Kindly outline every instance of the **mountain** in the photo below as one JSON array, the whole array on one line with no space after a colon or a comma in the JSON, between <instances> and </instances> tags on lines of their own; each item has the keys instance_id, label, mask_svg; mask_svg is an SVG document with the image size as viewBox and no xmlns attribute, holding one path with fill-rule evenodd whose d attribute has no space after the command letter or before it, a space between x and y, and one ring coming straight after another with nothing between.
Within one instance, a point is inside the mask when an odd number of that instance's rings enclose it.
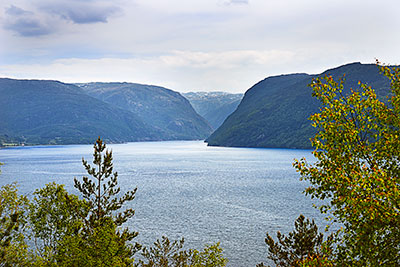
<instances>
[{"instance_id":1,"label":"mountain","mask_svg":"<svg viewBox=\"0 0 400 267\"><path fill-rule=\"evenodd\" d=\"M209 122L213 129L217 129L232 112L236 109L240 102L244 94L232 94L224 92L190 92L188 93L183 93L183 96L189 100L193 107L197 112L199 114Z\"/></svg>"},{"instance_id":2,"label":"mountain","mask_svg":"<svg viewBox=\"0 0 400 267\"><path fill-rule=\"evenodd\" d=\"M79 87L91 96L100 100L136 114L140 119L157 130L159 132L168 137L169 140L183 140L204 139L209 136L212 130L209 124L199 115L195 111L187 99L178 93L169 89L157 86L137 84L133 83L88 83L84 84L77 84Z\"/></svg>"},{"instance_id":3,"label":"mountain","mask_svg":"<svg viewBox=\"0 0 400 267\"><path fill-rule=\"evenodd\" d=\"M14 142L32 144L56 144L93 143L99 135L109 142L156 140L165 139L167 136L160 135L151 127L146 124L132 112L120 109L90 96L77 86L56 81L42 80L20 80L0 78L0 142Z\"/></svg>"},{"instance_id":4,"label":"mountain","mask_svg":"<svg viewBox=\"0 0 400 267\"><path fill-rule=\"evenodd\" d=\"M374 64L353 63L328 70L318 75L300 74L292 74L269 77L257 83L246 92L239 106L211 136L206 140L210 146L258 147L285 148L311 148L309 139L315 134L315 130L308 119L311 114L318 112L319 108L319 101L312 97L312 89L308 86L314 78L330 74L337 80L345 74L345 93L349 92L350 88L359 89L358 80L366 83L376 90L378 95L383 99L390 93L390 87L388 79L379 73L379 68Z\"/></svg>"}]
</instances>

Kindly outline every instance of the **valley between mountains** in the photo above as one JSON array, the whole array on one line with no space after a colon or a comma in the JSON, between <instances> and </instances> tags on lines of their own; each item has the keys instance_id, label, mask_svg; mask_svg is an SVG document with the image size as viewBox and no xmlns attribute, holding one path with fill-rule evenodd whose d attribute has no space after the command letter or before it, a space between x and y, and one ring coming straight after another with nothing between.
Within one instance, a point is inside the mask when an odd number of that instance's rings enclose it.
<instances>
[{"instance_id":1,"label":"valley between mountains","mask_svg":"<svg viewBox=\"0 0 400 267\"><path fill-rule=\"evenodd\" d=\"M350 88L358 89L358 81L363 81L377 90L377 94L383 99L389 94L390 83L383 75L379 75L379 68L373 64L352 63L327 70L320 74L313 75L301 73L273 76L258 82L243 94L235 94L223 92L197 92L181 93L159 86L123 82L105 83L98 82L70 84L49 80L21 80L6 78L0 78L0 112L2 119L0 123L0 146L17 145L79 144L92 143L99 135L107 141L112 143L146 141L179 140L204 140L212 146L295 148L310 148L309 139L316 133L308 118L319 109L319 102L312 97L312 90L308 85L318 76L331 75L335 78L346 77L345 92L350 92Z\"/></svg>"}]
</instances>

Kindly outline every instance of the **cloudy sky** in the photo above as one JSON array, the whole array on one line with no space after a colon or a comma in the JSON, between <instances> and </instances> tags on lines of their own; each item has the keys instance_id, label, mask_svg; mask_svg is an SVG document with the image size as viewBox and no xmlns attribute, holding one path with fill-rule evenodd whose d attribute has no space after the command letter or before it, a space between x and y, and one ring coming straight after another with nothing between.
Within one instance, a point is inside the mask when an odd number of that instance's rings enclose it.
<instances>
[{"instance_id":1,"label":"cloudy sky","mask_svg":"<svg viewBox=\"0 0 400 267\"><path fill-rule=\"evenodd\" d=\"M373 63L376 58L387 64L400 64L400 0L394 0L1 0L0 5L0 77L52 79L68 82L109 81L124 81L160 85L182 92L193 91L218 91L243 92L258 81L268 76L296 72L319 73L329 68L352 62Z\"/></svg>"}]
</instances>

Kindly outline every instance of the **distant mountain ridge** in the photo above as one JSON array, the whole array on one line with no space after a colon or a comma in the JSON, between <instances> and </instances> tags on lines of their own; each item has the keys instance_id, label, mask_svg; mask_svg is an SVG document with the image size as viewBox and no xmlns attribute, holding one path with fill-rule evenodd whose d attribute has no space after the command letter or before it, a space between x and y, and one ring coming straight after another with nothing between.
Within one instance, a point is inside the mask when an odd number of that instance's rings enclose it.
<instances>
[{"instance_id":1,"label":"distant mountain ridge","mask_svg":"<svg viewBox=\"0 0 400 267\"><path fill-rule=\"evenodd\" d=\"M108 142L117 142L204 139L211 133L211 128L205 120L195 112L188 101L178 93L164 88L152 86L139 86L141 94L136 99L127 91L116 88L110 89L105 88L95 93L97 98L89 95L88 88L83 89L76 85L48 80L21 80L5 78L0 78L0 145L5 143L30 144L68 144L93 143L99 135ZM164 124L155 124L157 116L165 119ZM136 103L139 109L132 108L131 102ZM121 97L126 99L126 106L122 105ZM102 91L101 97L107 98L107 102L99 99ZM111 99L116 100L116 103L111 103ZM109 92L111 96L106 96Z\"/></svg>"},{"instance_id":2,"label":"distant mountain ridge","mask_svg":"<svg viewBox=\"0 0 400 267\"><path fill-rule=\"evenodd\" d=\"M217 129L232 112L236 109L240 102L244 94L236 94L214 91L216 92L195 92L183 93L183 96L189 100L195 110L209 122L213 128L213 129Z\"/></svg>"},{"instance_id":3,"label":"distant mountain ridge","mask_svg":"<svg viewBox=\"0 0 400 267\"><path fill-rule=\"evenodd\" d=\"M0 135L4 141L10 140L30 144L59 144L92 143L99 135L111 142L158 140L165 137L158 136L155 130L141 121L135 114L112 106L90 96L77 86L56 81L44 80L21 80L2 78L0 82L0 112L1 116L0 125Z\"/></svg>"},{"instance_id":4,"label":"distant mountain ridge","mask_svg":"<svg viewBox=\"0 0 400 267\"><path fill-rule=\"evenodd\" d=\"M209 124L200 116L195 111L187 99L177 92L160 86L138 84L134 83L101 83L98 82L94 83L78 84L78 86L91 96L103 101L134 113L144 122L151 126L159 132L168 137L169 140L182 140L205 139L210 135L212 130Z\"/></svg>"},{"instance_id":5,"label":"distant mountain ridge","mask_svg":"<svg viewBox=\"0 0 400 267\"><path fill-rule=\"evenodd\" d=\"M311 148L310 138L315 134L315 130L308 119L311 114L318 112L319 106L319 101L312 97L312 89L308 86L315 77L330 75L337 79L345 75L345 92L349 92L349 88L358 89L358 80L366 83L376 89L378 95L383 99L390 93L390 85L388 79L379 73L379 68L374 64L353 63L330 69L318 75L298 74L281 75L269 77L257 83L246 92L239 106L225 121L206 141L211 146L258 147L285 148Z\"/></svg>"}]
</instances>

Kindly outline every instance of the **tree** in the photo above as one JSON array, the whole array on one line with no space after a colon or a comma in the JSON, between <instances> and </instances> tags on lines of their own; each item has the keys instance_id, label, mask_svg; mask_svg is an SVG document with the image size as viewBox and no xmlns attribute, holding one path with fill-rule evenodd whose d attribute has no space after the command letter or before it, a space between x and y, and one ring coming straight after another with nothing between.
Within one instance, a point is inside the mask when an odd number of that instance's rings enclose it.
<instances>
[{"instance_id":1,"label":"tree","mask_svg":"<svg viewBox=\"0 0 400 267\"><path fill-rule=\"evenodd\" d=\"M310 266L305 263L313 261L317 264L312 266L329 266L330 262L327 251L328 251L331 238L328 238L327 242L323 243L323 234L318 232L318 228L313 219L311 222L302 215L301 214L295 222L295 230L286 236L282 234L278 231L277 234L278 241L276 243L273 239L267 232L265 242L268 247L268 259L274 262L277 267L291 267ZM260 267L266 266L262 263L256 266Z\"/></svg>"},{"instance_id":2,"label":"tree","mask_svg":"<svg viewBox=\"0 0 400 267\"><path fill-rule=\"evenodd\" d=\"M172 266L177 267L184 266L188 266L190 258L192 254L192 250L183 250L184 238L177 240L171 242L166 236L162 236L162 240L157 239L154 243L154 246L149 248L145 247L142 248L142 255L144 259L139 259L139 263L135 265L138 267L167 267Z\"/></svg>"},{"instance_id":3,"label":"tree","mask_svg":"<svg viewBox=\"0 0 400 267\"><path fill-rule=\"evenodd\" d=\"M107 218L91 227L90 232L84 227L84 230L76 234L66 236L62 241L60 245L60 249L57 255L57 266L132 266L133 261L131 245L126 243L126 240L120 238L118 231L111 219Z\"/></svg>"},{"instance_id":4,"label":"tree","mask_svg":"<svg viewBox=\"0 0 400 267\"><path fill-rule=\"evenodd\" d=\"M192 264L191 266L196 267L224 267L227 265L228 261L223 255L223 250L220 246L219 242L214 244L208 245L206 245L202 251L195 250L193 251Z\"/></svg>"},{"instance_id":5,"label":"tree","mask_svg":"<svg viewBox=\"0 0 400 267\"><path fill-rule=\"evenodd\" d=\"M184 238L177 240L171 242L166 236L162 236L162 240L157 240L154 244L154 246L149 248L143 246L142 253L143 259L139 259L139 262L134 266L141 267L225 267L228 261L223 255L223 250L219 247L219 243L208 245L201 251L191 249L183 250L184 242Z\"/></svg>"},{"instance_id":6,"label":"tree","mask_svg":"<svg viewBox=\"0 0 400 267\"><path fill-rule=\"evenodd\" d=\"M26 224L26 212L28 204L28 199L24 196L18 195L16 184L9 184L1 187L0 192L0 266L25 266L28 262L28 247L25 241L24 232Z\"/></svg>"},{"instance_id":7,"label":"tree","mask_svg":"<svg viewBox=\"0 0 400 267\"><path fill-rule=\"evenodd\" d=\"M385 101L379 100L371 87L360 82L360 90L352 90L347 96L344 92L344 78L337 82L329 76L312 80L313 95L321 101L322 106L320 112L311 116L314 125L319 131L312 140L312 144L315 148L313 153L318 162L309 165L305 159L294 162L294 166L301 175L301 179L309 181L310 185L305 192L312 197L326 200L326 204L320 207L321 212L330 214L334 221L341 223L343 227L338 236L336 253L338 263L343 266L400 266L400 154L400 73L399 68L381 66L381 72L391 80L391 96Z\"/></svg>"},{"instance_id":8,"label":"tree","mask_svg":"<svg viewBox=\"0 0 400 267\"><path fill-rule=\"evenodd\" d=\"M136 189L127 192L120 198L117 197L120 192L117 180L118 175L116 171L113 174L112 151L106 150L106 146L99 137L94 145L93 163L96 167L92 167L84 158L82 161L85 168L90 177L83 177L83 181L81 182L75 178L75 186L81 193L88 210L83 210L76 209L73 211L82 219L82 228L75 234L67 236L62 243L62 249L58 256L58 261L60 265L75 266L84 264L86 266L127 266L133 264L133 256L140 247L137 243L134 247L130 242L136 237L138 233L129 231L127 228L122 229L122 224L134 215L134 209L127 209L122 212L118 212L126 202L132 201L135 197ZM74 204L70 207L76 207ZM67 200L71 203L71 199Z\"/></svg>"},{"instance_id":9,"label":"tree","mask_svg":"<svg viewBox=\"0 0 400 267\"><path fill-rule=\"evenodd\" d=\"M35 245L37 257L36 261L42 265L50 266L52 265L56 266L59 253L63 250L62 246L66 238L76 233L82 226L82 221L79 214L87 214L88 210L88 206L85 200L80 200L76 195L70 194L66 191L63 185L59 185L55 183L49 183L44 188L38 189L33 193L34 197L29 207L29 217L30 232Z\"/></svg>"}]
</instances>

